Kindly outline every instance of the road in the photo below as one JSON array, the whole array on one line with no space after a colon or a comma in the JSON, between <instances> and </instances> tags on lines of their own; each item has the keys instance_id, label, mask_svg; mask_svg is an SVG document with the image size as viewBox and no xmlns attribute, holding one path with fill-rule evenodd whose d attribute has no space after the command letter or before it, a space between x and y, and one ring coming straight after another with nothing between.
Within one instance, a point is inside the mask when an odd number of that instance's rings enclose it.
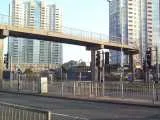
<instances>
[{"instance_id":1,"label":"road","mask_svg":"<svg viewBox=\"0 0 160 120\"><path fill-rule=\"evenodd\" d=\"M50 110L56 113L61 113L69 115L82 117L87 118L88 118L91 120L160 120L160 108L153 108L137 106L127 105L114 104L106 103L87 102L81 101L72 100L60 99L54 98L40 97L25 95L8 94L4 93L0 93L0 101L3 101L16 104L32 106L39 108L42 108Z\"/></svg>"}]
</instances>

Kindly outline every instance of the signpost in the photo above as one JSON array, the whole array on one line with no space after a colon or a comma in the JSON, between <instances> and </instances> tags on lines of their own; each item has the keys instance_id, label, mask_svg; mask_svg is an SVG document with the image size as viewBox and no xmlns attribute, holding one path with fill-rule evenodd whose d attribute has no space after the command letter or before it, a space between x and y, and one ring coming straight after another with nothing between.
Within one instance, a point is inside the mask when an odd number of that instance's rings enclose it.
<instances>
[{"instance_id":1,"label":"signpost","mask_svg":"<svg viewBox=\"0 0 160 120\"><path fill-rule=\"evenodd\" d=\"M48 82L47 77L41 77L40 84L40 93L48 93Z\"/></svg>"}]
</instances>

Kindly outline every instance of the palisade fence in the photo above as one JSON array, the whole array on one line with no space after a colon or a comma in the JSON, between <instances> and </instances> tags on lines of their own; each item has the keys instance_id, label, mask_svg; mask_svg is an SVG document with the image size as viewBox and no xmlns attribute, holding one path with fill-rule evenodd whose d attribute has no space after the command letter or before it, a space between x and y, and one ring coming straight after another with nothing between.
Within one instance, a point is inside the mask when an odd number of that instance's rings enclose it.
<instances>
[{"instance_id":1,"label":"palisade fence","mask_svg":"<svg viewBox=\"0 0 160 120\"><path fill-rule=\"evenodd\" d=\"M54 113L50 111L36 108L25 106L18 105L14 104L4 103L5 102L0 102L0 120L89 120L86 118L82 118L74 116L67 115L56 113Z\"/></svg>"},{"instance_id":2,"label":"palisade fence","mask_svg":"<svg viewBox=\"0 0 160 120\"><path fill-rule=\"evenodd\" d=\"M88 97L92 98L99 97L111 97L120 98L125 99L123 98L129 99L133 99L150 100L151 102L155 101L160 101L160 84L158 83L154 83L153 81L149 83L137 82L126 82L128 81L120 82L107 82L103 83L88 81L61 81L59 82L55 81L51 81L49 78L48 83L48 95L60 96L79 97ZM10 81L4 80L3 79L2 85L2 89L5 90L9 90L22 92L35 93L40 93L40 76L35 75L29 76L23 75L18 78Z\"/></svg>"}]
</instances>

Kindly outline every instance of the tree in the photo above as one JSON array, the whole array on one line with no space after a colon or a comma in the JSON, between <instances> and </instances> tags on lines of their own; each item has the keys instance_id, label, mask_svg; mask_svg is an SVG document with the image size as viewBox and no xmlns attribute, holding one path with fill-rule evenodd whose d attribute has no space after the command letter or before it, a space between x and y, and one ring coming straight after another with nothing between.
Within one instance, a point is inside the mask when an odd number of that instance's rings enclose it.
<instances>
[{"instance_id":1,"label":"tree","mask_svg":"<svg viewBox=\"0 0 160 120\"><path fill-rule=\"evenodd\" d=\"M77 62L73 60L72 60L68 62L63 64L62 66L62 70L66 71L73 66L77 65Z\"/></svg>"},{"instance_id":2,"label":"tree","mask_svg":"<svg viewBox=\"0 0 160 120\"><path fill-rule=\"evenodd\" d=\"M66 66L62 65L61 69L62 67L62 72L67 73L67 69L68 70Z\"/></svg>"},{"instance_id":3,"label":"tree","mask_svg":"<svg viewBox=\"0 0 160 120\"><path fill-rule=\"evenodd\" d=\"M83 61L79 63L78 66L86 66L86 63Z\"/></svg>"},{"instance_id":4,"label":"tree","mask_svg":"<svg viewBox=\"0 0 160 120\"><path fill-rule=\"evenodd\" d=\"M32 74L33 72L30 68L26 68L28 69L25 69L24 74Z\"/></svg>"}]
</instances>

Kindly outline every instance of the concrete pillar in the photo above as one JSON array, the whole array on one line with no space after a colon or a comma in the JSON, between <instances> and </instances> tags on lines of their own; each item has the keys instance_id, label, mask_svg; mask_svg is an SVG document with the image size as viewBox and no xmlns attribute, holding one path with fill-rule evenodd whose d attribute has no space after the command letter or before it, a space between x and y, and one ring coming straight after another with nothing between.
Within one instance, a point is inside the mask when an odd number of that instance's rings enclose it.
<instances>
[{"instance_id":1,"label":"concrete pillar","mask_svg":"<svg viewBox=\"0 0 160 120\"><path fill-rule=\"evenodd\" d=\"M97 74L96 61L95 54L96 56L96 50L91 50L91 80L93 81L97 81Z\"/></svg>"},{"instance_id":2,"label":"concrete pillar","mask_svg":"<svg viewBox=\"0 0 160 120\"><path fill-rule=\"evenodd\" d=\"M100 47L86 47L86 50L90 50L91 52L91 80L95 82L98 82L98 68L96 66L96 53L99 48L100 50Z\"/></svg>"}]
</instances>

